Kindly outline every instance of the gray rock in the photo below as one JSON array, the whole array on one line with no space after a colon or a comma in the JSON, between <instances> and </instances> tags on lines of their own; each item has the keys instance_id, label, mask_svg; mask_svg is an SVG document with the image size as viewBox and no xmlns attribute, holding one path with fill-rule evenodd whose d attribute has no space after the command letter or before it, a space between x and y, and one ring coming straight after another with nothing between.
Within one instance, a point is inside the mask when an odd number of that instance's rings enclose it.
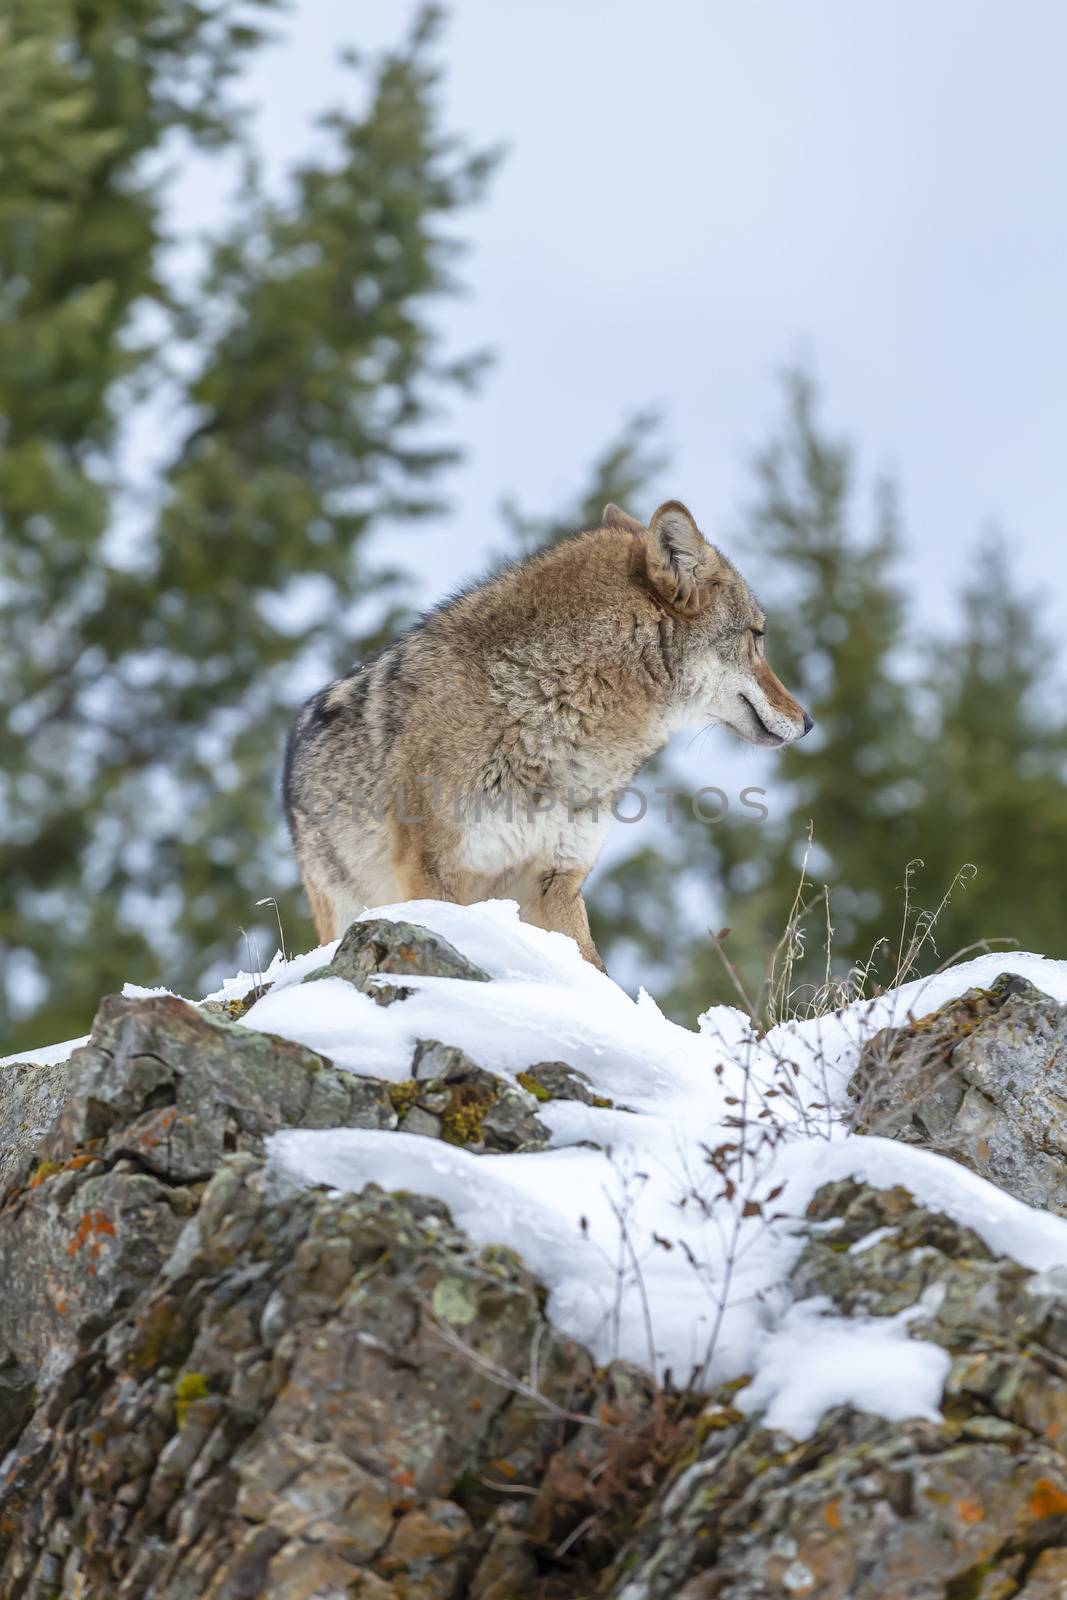
<instances>
[{"instance_id":1,"label":"gray rock","mask_svg":"<svg viewBox=\"0 0 1067 1600\"><path fill-rule=\"evenodd\" d=\"M265 1139L279 1126L416 1126L477 1150L538 1148L547 1140L533 1097L437 1040L418 1044L410 1083L389 1085L339 1072L315 1054L168 997L103 1003L89 1044L72 1062L67 1103L43 1142L45 1158L0 1209L0 1568L0 1594L35 1600L66 1593L88 1600L221 1600L361 1595L366 1600L502 1600L518 1586L531 1595L591 1592L613 1552L622 1506L646 1498L667 1457L648 1458L661 1421L654 1384L618 1364L597 1372L588 1354L547 1326L543 1291L509 1250L473 1247L437 1203L411 1196L286 1193L260 1160Z\"/></svg>"},{"instance_id":2,"label":"gray rock","mask_svg":"<svg viewBox=\"0 0 1067 1600\"><path fill-rule=\"evenodd\" d=\"M511 1251L473 1246L439 1203L412 1195L287 1193L262 1162L263 1141L281 1126L403 1128L484 1152L539 1149L548 1141L537 1103L558 1097L604 1103L567 1063L537 1063L514 1084L443 1041L419 1041L409 1082L391 1085L341 1072L314 1053L166 997L103 1003L89 1045L71 1061L63 1110L41 1143L41 1162L16 1167L0 1210L0 1591L16 1600L238 1600L505 1600L610 1595L616 1600L1008 1600L1053 1600L1067 1584L1067 1270L1036 1274L993 1254L975 1232L925 1208L903 1189L875 1191L848 1180L818 1192L789 1287L794 1298L824 1297L836 1314L887 1317L912 1309L908 1332L949 1352L941 1422L890 1422L842 1407L803 1442L770 1431L735 1405L742 1379L710 1398L662 1395L647 1375L617 1362L604 1369L547 1325L543 1290ZM853 1083L862 1125L943 1147L1014 1191L1058 1197L1063 1007L1008 977L871 1047ZM484 981L456 951L423 930L379 922L348 931L342 974L379 1000L397 999L413 971Z\"/></svg>"},{"instance_id":3,"label":"gray rock","mask_svg":"<svg viewBox=\"0 0 1067 1600\"><path fill-rule=\"evenodd\" d=\"M0 1363L0 1460L21 1432L33 1411L36 1397L35 1387L32 1378L10 1353L6 1353Z\"/></svg>"},{"instance_id":4,"label":"gray rock","mask_svg":"<svg viewBox=\"0 0 1067 1600\"><path fill-rule=\"evenodd\" d=\"M100 1007L89 1043L71 1058L69 1101L45 1143L49 1156L62 1156L90 1141L100 1159L128 1158L171 1182L193 1182L209 1178L226 1152L245 1149L260 1153L267 1136L283 1127L392 1127L396 1118L384 1085L340 1070L314 1052L280 1038L219 1020L172 996L155 996L144 999L106 998Z\"/></svg>"},{"instance_id":5,"label":"gray rock","mask_svg":"<svg viewBox=\"0 0 1067 1600\"><path fill-rule=\"evenodd\" d=\"M1042 1550L1030 1570L1023 1585L1018 1591L1003 1591L1008 1594L1016 1592L1020 1600L1062 1600L1067 1591L1067 1548Z\"/></svg>"},{"instance_id":6,"label":"gray rock","mask_svg":"<svg viewBox=\"0 0 1067 1600\"><path fill-rule=\"evenodd\" d=\"M187 1218L195 1209L195 1198L180 1187L175 1188L123 1161L109 1169L101 1160L74 1158L75 1164L66 1164L7 1203L0 1228L0 1350L6 1350L32 1382L43 1383L56 1375L123 1305L127 1305L157 1274Z\"/></svg>"},{"instance_id":7,"label":"gray rock","mask_svg":"<svg viewBox=\"0 0 1067 1600\"><path fill-rule=\"evenodd\" d=\"M414 924L377 919L352 923L345 933L329 966L308 977L331 976L344 978L382 1005L406 998L413 992L409 985L382 983L381 975L411 976L424 975L488 982L488 974L467 959L441 936Z\"/></svg>"},{"instance_id":8,"label":"gray rock","mask_svg":"<svg viewBox=\"0 0 1067 1600\"><path fill-rule=\"evenodd\" d=\"M399 1123L400 1131L430 1138L437 1139L441 1138L442 1128L441 1117L416 1102L406 1109Z\"/></svg>"},{"instance_id":9,"label":"gray rock","mask_svg":"<svg viewBox=\"0 0 1067 1600\"><path fill-rule=\"evenodd\" d=\"M66 1097L68 1062L46 1065L27 1062L13 1062L0 1067L0 1194L13 1183L24 1181L36 1163L36 1152L41 1139L54 1120Z\"/></svg>"},{"instance_id":10,"label":"gray rock","mask_svg":"<svg viewBox=\"0 0 1067 1600\"><path fill-rule=\"evenodd\" d=\"M40 1146L45 1158L25 1184L10 1193L0 1220L0 1346L33 1380L56 1373L156 1276L197 1202L200 1186L230 1150L262 1151L266 1137L281 1127L394 1127L397 1119L386 1085L340 1071L317 1055L292 1043L217 1020L170 995L143 999L106 998L99 1009L89 1044L74 1053L68 1071L66 1104Z\"/></svg>"},{"instance_id":11,"label":"gray rock","mask_svg":"<svg viewBox=\"0 0 1067 1600\"><path fill-rule=\"evenodd\" d=\"M615 1103L608 1098L597 1094L588 1075L560 1061L546 1061L533 1064L516 1075L520 1084L538 1100L545 1101L556 1099L574 1101L600 1108L611 1108Z\"/></svg>"},{"instance_id":12,"label":"gray rock","mask_svg":"<svg viewBox=\"0 0 1067 1600\"><path fill-rule=\"evenodd\" d=\"M907 1027L881 1031L864 1049L848 1090L858 1105L854 1120L858 1131L879 1133L930 1147L957 1160L1025 1202L1067 1216L1067 1009L1020 977L1005 973L987 990L976 989Z\"/></svg>"}]
</instances>

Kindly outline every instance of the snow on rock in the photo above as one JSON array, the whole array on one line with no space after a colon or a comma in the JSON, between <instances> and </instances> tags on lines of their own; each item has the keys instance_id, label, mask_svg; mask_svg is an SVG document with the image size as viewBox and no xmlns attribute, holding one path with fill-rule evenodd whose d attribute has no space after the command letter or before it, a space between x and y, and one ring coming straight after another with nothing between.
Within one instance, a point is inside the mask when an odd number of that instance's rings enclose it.
<instances>
[{"instance_id":1,"label":"snow on rock","mask_svg":"<svg viewBox=\"0 0 1067 1600\"><path fill-rule=\"evenodd\" d=\"M782 1286L802 1244L798 1220L821 1183L852 1175L878 1186L906 1185L921 1201L973 1227L993 1249L1038 1270L1067 1261L1067 1222L1027 1207L945 1157L883 1139L850 1135L841 1122L845 1085L863 1041L884 1026L902 1023L1007 970L1021 973L1055 998L1067 999L1067 964L1027 955L986 956L825 1017L781 1026L759 1041L742 1013L726 1006L709 1010L696 1033L668 1021L644 992L636 1002L581 959L572 940L522 924L509 901L464 907L427 901L376 909L370 916L410 920L434 930L492 976L489 985L429 977L404 979L417 993L385 1008L341 979L299 981L333 953L330 946L287 967L241 1022L311 1046L349 1070L397 1081L406 1080L417 1039L443 1039L498 1075L511 1077L540 1060L562 1060L586 1073L614 1110L558 1100L537 1107L552 1133L552 1149L536 1153L480 1155L410 1134L352 1130L280 1132L272 1141L272 1160L292 1180L345 1190L368 1183L423 1192L441 1199L474 1240L512 1246L548 1286L552 1321L604 1359L619 1355L684 1380L695 1370L712 1382L755 1371L750 1403L768 1405L777 1426L805 1435L828 1406L847 1398L889 1417L934 1416L946 1357L884 1321L844 1322L787 1303ZM753 1128L763 1092L799 1068L802 1105L773 1099L782 1135L730 1174L739 1187L730 1200L707 1152L736 1136L727 1121L745 1107ZM764 1215L742 1215L745 1201L763 1203Z\"/></svg>"},{"instance_id":2,"label":"snow on rock","mask_svg":"<svg viewBox=\"0 0 1067 1600\"><path fill-rule=\"evenodd\" d=\"M777 1327L760 1342L756 1379L736 1396L736 1407L747 1415L762 1411L764 1425L803 1438L813 1433L826 1410L846 1404L896 1422L915 1417L941 1421L939 1402L951 1362L950 1353L936 1344L908 1338L906 1323L914 1319L915 1307L895 1317L868 1319L825 1315L825 1302L810 1300L791 1305Z\"/></svg>"},{"instance_id":3,"label":"snow on rock","mask_svg":"<svg viewBox=\"0 0 1067 1600\"><path fill-rule=\"evenodd\" d=\"M62 1064L69 1060L74 1051L87 1043L90 1035L86 1035L75 1039L11 1055L0 1059L0 1068L16 1065L28 1065L44 1067Z\"/></svg>"},{"instance_id":4,"label":"snow on rock","mask_svg":"<svg viewBox=\"0 0 1067 1600\"><path fill-rule=\"evenodd\" d=\"M903 1319L842 1319L814 1303L792 1304L784 1285L805 1238L799 1222L819 1185L849 1175L880 1188L903 1184L924 1204L974 1228L991 1249L1038 1271L1067 1263L1067 1222L1021 1203L946 1157L889 1140L850 1134L844 1124L845 1088L863 1042L884 1026L899 1025L1006 971L1019 973L1057 1000L1067 1001L1067 963L1024 954L988 955L821 1018L784 1024L760 1040L739 1010L716 1006L693 1031L668 1021L644 991L636 1001L582 959L571 939L520 923L514 903L492 902L470 907L421 900L367 912L367 917L412 921L441 935L492 977L489 983L405 975L409 998L384 1007L338 976L303 981L331 961L336 942L287 962L277 955L264 974L239 973L208 999L239 1000L263 980L271 987L238 1021L317 1050L347 1071L396 1083L409 1079L416 1041L434 1039L459 1048L495 1075L510 1079L538 1062L562 1061L586 1074L607 1106L552 1099L535 1107L551 1134L551 1148L529 1154L480 1154L411 1133L367 1130L282 1131L269 1142L273 1167L288 1182L357 1191L368 1183L436 1196L475 1242L512 1246L548 1287L550 1319L604 1360L618 1355L676 1378L715 1382L751 1372L744 1408L766 1407L770 1424L804 1437L828 1407L847 1401L891 1418L936 1416L947 1356L936 1347L909 1338ZM745 1159L725 1155L729 1185L708 1155L737 1140L737 1118L745 1120ZM34 1053L33 1060L65 1060L74 1044ZM796 1102L781 1092L789 1081L800 1085Z\"/></svg>"},{"instance_id":5,"label":"snow on rock","mask_svg":"<svg viewBox=\"0 0 1067 1600\"><path fill-rule=\"evenodd\" d=\"M715 1380L755 1369L754 1403L771 1402L771 1415L786 1429L808 1433L826 1406L848 1397L888 1416L932 1416L944 1373L944 1355L885 1322L849 1323L785 1305L781 1288L802 1242L797 1222L820 1183L852 1174L880 1186L903 1183L922 1201L975 1228L991 1248L1038 1270L1067 1260L1067 1223L1019 1203L941 1155L847 1132L837 1115L860 1044L877 1030L929 1010L1006 970L1018 971L1056 998L1067 998L1067 964L1029 955L991 955L813 1021L785 1024L758 1041L741 1012L722 1005L703 1015L698 1033L667 1021L647 994L634 1001L580 958L572 941L521 923L510 901L467 907L420 901L373 912L430 926L491 975L490 985L435 978L404 979L418 993L384 1009L340 979L298 980L330 957L330 948L301 958L243 1018L243 1026L269 1030L324 1052L339 1066L399 1082L410 1075L415 1040L440 1037L499 1074L513 1076L535 1062L556 1058L582 1070L616 1110L557 1100L538 1108L554 1147L536 1154L480 1155L408 1134L350 1131L278 1133L271 1146L277 1168L299 1181L355 1190L367 1181L440 1197L475 1241L515 1247L549 1289L552 1320L604 1359L616 1354L686 1379L694 1369ZM754 1118L753 1087L781 1082L783 1064L798 1066L810 1111L776 1098L776 1115L791 1124L775 1149L764 1149L738 1175L742 1193L727 1201L706 1152L732 1136L727 1120L745 1099ZM743 1196L757 1202L782 1185L782 1193L765 1207L778 1221L741 1215ZM788 1377L803 1349L801 1392L794 1393Z\"/></svg>"},{"instance_id":6,"label":"snow on rock","mask_svg":"<svg viewBox=\"0 0 1067 1600\"><path fill-rule=\"evenodd\" d=\"M909 1020L931 1013L970 988L989 986L1001 973L1017 973L1060 1003L1067 1003L1067 962L1021 951L986 955L928 977L912 980L874 999L863 1001L817 1019L784 1023L767 1034L767 1048L796 1062L810 1090L827 1091L831 1100L840 1100L846 1082L855 1066L861 1044L884 1028L901 1026Z\"/></svg>"}]
</instances>

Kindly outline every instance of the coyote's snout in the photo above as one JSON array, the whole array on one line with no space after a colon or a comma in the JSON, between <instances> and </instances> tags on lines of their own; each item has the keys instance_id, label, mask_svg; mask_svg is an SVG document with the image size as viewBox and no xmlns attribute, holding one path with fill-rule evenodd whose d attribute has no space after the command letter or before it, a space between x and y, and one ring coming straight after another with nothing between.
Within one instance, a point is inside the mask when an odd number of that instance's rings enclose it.
<instances>
[{"instance_id":1,"label":"coyote's snout","mask_svg":"<svg viewBox=\"0 0 1067 1600\"><path fill-rule=\"evenodd\" d=\"M803 736L813 725L763 657L764 615L735 567L703 537L683 504L670 500L656 510L648 528L610 504L602 524L502 572L444 604L382 653L325 687L302 708L289 734L284 795L294 844L320 939L334 938L367 906L423 896L467 903L494 897L515 898L526 921L574 936L585 958L599 965L580 891L608 830L610 800L677 728L721 724L755 745L779 746Z\"/></svg>"}]
</instances>

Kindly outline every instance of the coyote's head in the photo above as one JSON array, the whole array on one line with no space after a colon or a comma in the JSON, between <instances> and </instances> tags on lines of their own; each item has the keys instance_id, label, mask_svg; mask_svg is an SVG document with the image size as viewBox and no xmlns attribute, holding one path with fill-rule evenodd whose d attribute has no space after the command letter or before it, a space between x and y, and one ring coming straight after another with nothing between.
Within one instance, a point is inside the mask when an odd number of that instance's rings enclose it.
<instances>
[{"instance_id":1,"label":"coyote's head","mask_svg":"<svg viewBox=\"0 0 1067 1600\"><path fill-rule=\"evenodd\" d=\"M625 526L640 539L643 558L638 560L638 574L654 593L665 612L660 634L671 680L670 717L675 726L721 724L752 744L778 747L803 737L814 726L811 718L781 683L764 656L764 615L738 570L715 548L704 539L686 506L673 499L658 507L647 529L612 505L605 510L604 524Z\"/></svg>"}]
</instances>

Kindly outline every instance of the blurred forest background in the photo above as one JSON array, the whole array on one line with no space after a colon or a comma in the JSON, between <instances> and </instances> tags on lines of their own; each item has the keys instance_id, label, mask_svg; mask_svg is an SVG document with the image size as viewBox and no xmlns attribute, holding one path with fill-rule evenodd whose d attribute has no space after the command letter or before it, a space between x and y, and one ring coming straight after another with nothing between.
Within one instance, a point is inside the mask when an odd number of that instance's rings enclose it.
<instances>
[{"instance_id":1,"label":"blurred forest background","mask_svg":"<svg viewBox=\"0 0 1067 1600\"><path fill-rule=\"evenodd\" d=\"M429 10L389 56L351 65L367 86L359 113L330 113L321 157L300 164L283 196L264 185L231 89L270 9L182 0L33 0L0 8L0 1054L84 1032L99 995L128 980L190 992L247 960L245 931L267 960L275 945L273 895L291 948L313 939L282 825L277 782L286 721L307 692L400 629L416 603L402 540L445 507L457 451L448 431L448 396L487 379L487 351L454 358L435 334L434 307L461 279L465 214L491 189L497 155L468 147L446 124L438 92L438 14ZM792 369L781 379L775 430L753 457L751 491L729 551L754 578L769 615L768 658L818 722L811 739L780 757L789 799L763 822L735 808L716 825L681 819L671 828L626 829L591 891L596 936L610 968L647 986L680 1021L733 994L706 927L728 925L732 959L755 982L789 915L806 850L812 890L828 885L839 969L875 954L875 973L894 973L908 864L914 857L913 914L956 884L924 959L927 968L976 941L1004 936L1051 955L1067 955L1061 864L1067 825L1067 728L1055 640L1033 597L1017 590L1003 542L980 537L941 627L916 631L893 484L859 483L851 443L827 432L811 375ZM641 413L600 454L568 505L500 508L500 554L522 553L596 521L609 498L646 517L664 485L667 424ZM168 240L159 160L177 139L242 155L243 203L214 242L202 280L181 289L160 268ZM157 482L138 481L119 447L123 416L163 386L182 395L182 423ZM817 982L825 911L813 911L806 959Z\"/></svg>"}]
</instances>

